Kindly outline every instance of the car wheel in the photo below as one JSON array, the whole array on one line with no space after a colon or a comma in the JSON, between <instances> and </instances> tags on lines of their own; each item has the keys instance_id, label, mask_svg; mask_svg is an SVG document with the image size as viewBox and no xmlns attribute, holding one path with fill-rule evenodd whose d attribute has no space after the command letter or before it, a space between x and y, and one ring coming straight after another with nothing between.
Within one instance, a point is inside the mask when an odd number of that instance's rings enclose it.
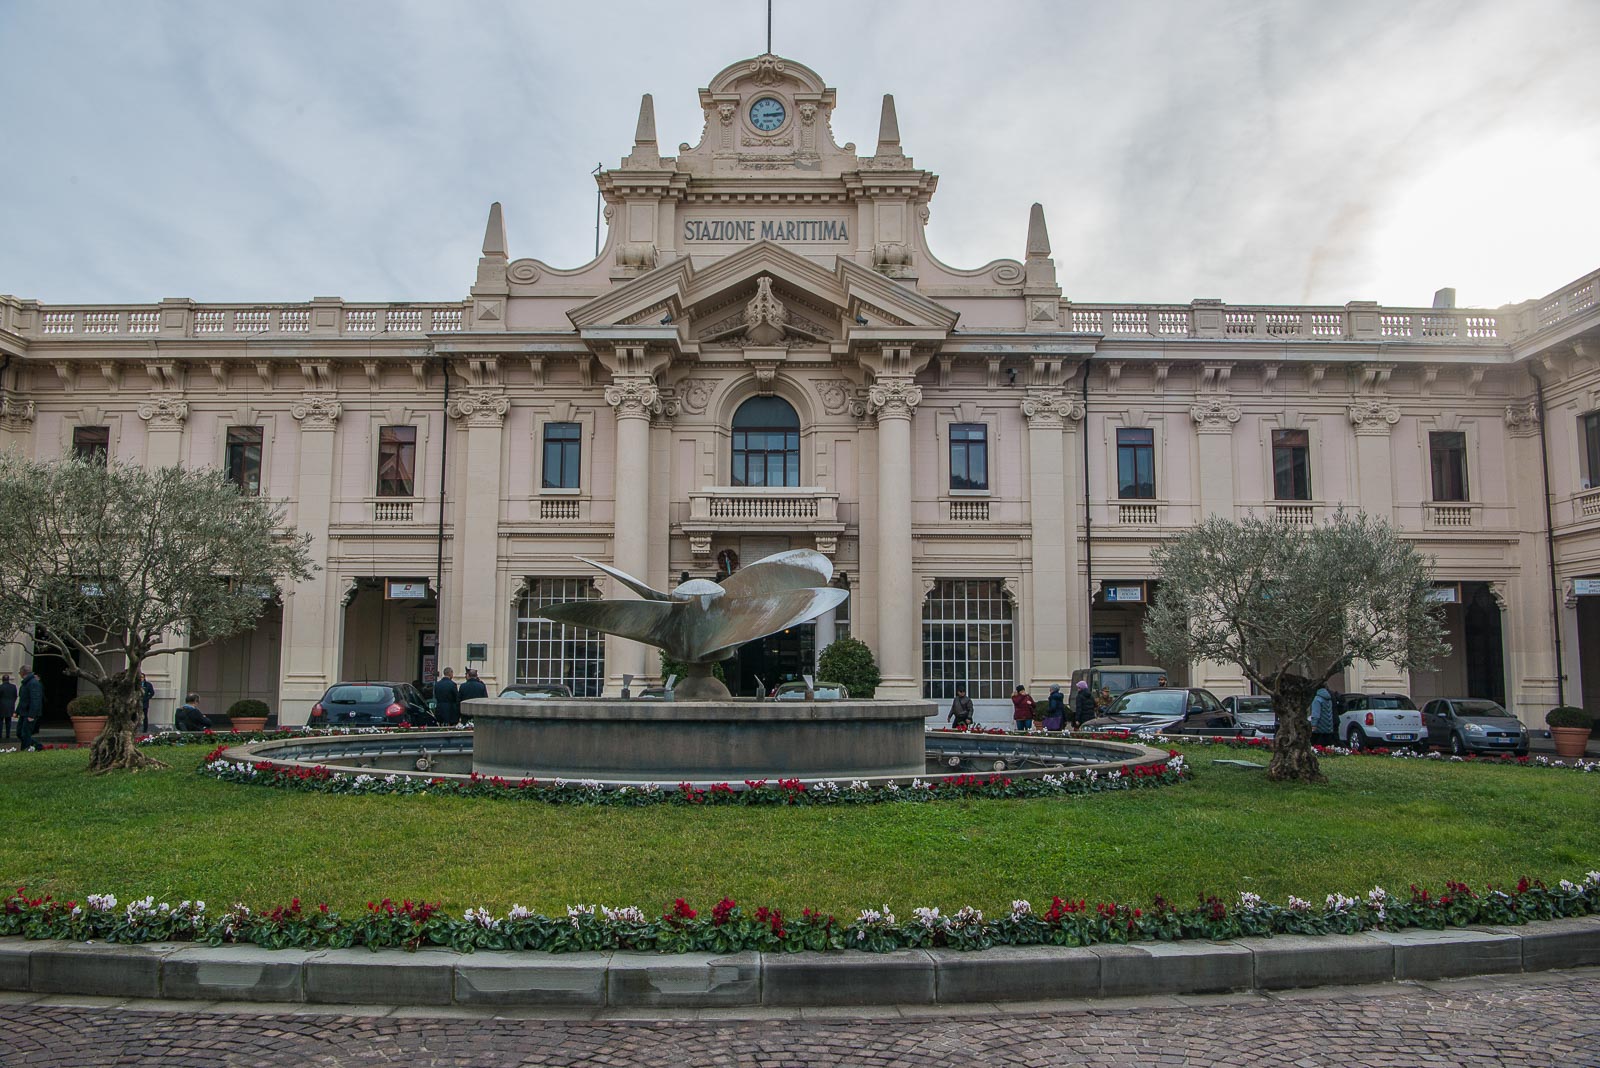
<instances>
[{"instance_id":1,"label":"car wheel","mask_svg":"<svg viewBox=\"0 0 1600 1068\"><path fill-rule=\"evenodd\" d=\"M1467 749L1462 736L1458 733L1452 733L1450 747L1453 755L1462 756L1467 755Z\"/></svg>"},{"instance_id":2,"label":"car wheel","mask_svg":"<svg viewBox=\"0 0 1600 1068\"><path fill-rule=\"evenodd\" d=\"M1363 732L1358 727L1352 726L1347 735L1347 747L1353 750L1361 750L1367 748L1367 742Z\"/></svg>"}]
</instances>

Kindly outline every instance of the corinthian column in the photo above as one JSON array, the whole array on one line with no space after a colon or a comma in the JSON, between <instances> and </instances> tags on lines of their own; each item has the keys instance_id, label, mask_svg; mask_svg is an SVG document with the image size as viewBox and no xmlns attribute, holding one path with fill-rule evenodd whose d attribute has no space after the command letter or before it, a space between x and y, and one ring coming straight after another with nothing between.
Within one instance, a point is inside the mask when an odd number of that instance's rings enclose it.
<instances>
[{"instance_id":1,"label":"corinthian column","mask_svg":"<svg viewBox=\"0 0 1600 1068\"><path fill-rule=\"evenodd\" d=\"M1076 530L1069 530L1069 514L1074 514L1075 495L1068 497L1069 488L1077 486L1076 466L1066 460L1064 428L1084 418L1083 406L1058 389L1030 391L1021 407L1028 424L1032 570L1031 597L1032 656L1030 689L1043 691L1050 684L1067 684L1075 666L1086 666L1087 644L1082 628L1081 591L1078 586L1077 543Z\"/></svg>"},{"instance_id":2,"label":"corinthian column","mask_svg":"<svg viewBox=\"0 0 1600 1068\"><path fill-rule=\"evenodd\" d=\"M911 502L912 482L911 418L915 407L921 400L921 390L908 375L881 376L869 389L869 409L877 418L878 574L878 657L883 680L877 695L887 698L909 699L917 697L915 655L919 600L913 587Z\"/></svg>"},{"instance_id":3,"label":"corinthian column","mask_svg":"<svg viewBox=\"0 0 1600 1068\"><path fill-rule=\"evenodd\" d=\"M464 657L467 643L487 643L489 657L480 668L491 693L496 692L499 672L509 665L508 621L496 592L499 551L502 440L504 420L511 404L498 386L468 387L452 397L447 414L467 425L464 470L452 567L453 582L444 591L456 625L442 628L449 645L440 651L443 665ZM440 620L444 620L444 606L440 606Z\"/></svg>"},{"instance_id":4,"label":"corinthian column","mask_svg":"<svg viewBox=\"0 0 1600 1068\"><path fill-rule=\"evenodd\" d=\"M614 409L615 425L613 566L645 580L649 569L649 473L651 415L661 408L661 395L652 375L614 375L612 384L605 389L605 400ZM622 674L644 675L655 673L658 665L645 663L645 647L636 642L608 635L606 639L607 694L619 694ZM632 594L618 589L616 596L627 597Z\"/></svg>"},{"instance_id":5,"label":"corinthian column","mask_svg":"<svg viewBox=\"0 0 1600 1068\"><path fill-rule=\"evenodd\" d=\"M340 585L329 571L329 529L332 501L335 431L343 408L335 393L306 393L290 406L290 415L299 423L298 472L295 494L297 528L311 535L310 553L319 570L284 595L279 715L283 725L303 724L337 671L339 649L337 615L342 610Z\"/></svg>"}]
</instances>

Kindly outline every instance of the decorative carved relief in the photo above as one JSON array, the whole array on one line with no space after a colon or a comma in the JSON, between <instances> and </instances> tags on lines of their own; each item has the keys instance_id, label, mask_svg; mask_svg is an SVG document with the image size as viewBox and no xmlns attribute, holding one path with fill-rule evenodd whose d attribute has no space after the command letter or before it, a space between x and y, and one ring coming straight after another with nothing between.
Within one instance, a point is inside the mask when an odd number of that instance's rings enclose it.
<instances>
[{"instance_id":1,"label":"decorative carved relief","mask_svg":"<svg viewBox=\"0 0 1600 1068\"><path fill-rule=\"evenodd\" d=\"M712 551L712 535L708 533L690 533L689 538L689 544L691 552L698 562L702 562L702 558L709 558Z\"/></svg>"},{"instance_id":2,"label":"decorative carved relief","mask_svg":"<svg viewBox=\"0 0 1600 1068\"><path fill-rule=\"evenodd\" d=\"M803 124L808 126L813 124L817 109L814 103L807 102L800 104L798 109L801 120Z\"/></svg>"},{"instance_id":3,"label":"decorative carved relief","mask_svg":"<svg viewBox=\"0 0 1600 1068\"><path fill-rule=\"evenodd\" d=\"M1380 400L1358 400L1351 403L1347 410L1349 419L1357 434L1387 434L1394 425L1399 421L1400 415L1399 409Z\"/></svg>"},{"instance_id":4,"label":"decorative carved relief","mask_svg":"<svg viewBox=\"0 0 1600 1068\"><path fill-rule=\"evenodd\" d=\"M1060 391L1030 391L1021 404L1021 410L1027 420L1030 429L1062 429L1069 422L1077 422L1085 416L1084 408L1081 402Z\"/></svg>"},{"instance_id":5,"label":"decorative carved relief","mask_svg":"<svg viewBox=\"0 0 1600 1068\"><path fill-rule=\"evenodd\" d=\"M857 387L849 379L826 379L816 381L815 385L819 399L825 413L833 415L842 414L848 410L857 415L861 414L861 405L857 397Z\"/></svg>"},{"instance_id":6,"label":"decorative carved relief","mask_svg":"<svg viewBox=\"0 0 1600 1068\"><path fill-rule=\"evenodd\" d=\"M736 110L735 104L729 103L723 103L718 105L718 112L720 121L723 126L729 126L733 121Z\"/></svg>"},{"instance_id":7,"label":"decorative carved relief","mask_svg":"<svg viewBox=\"0 0 1600 1068\"><path fill-rule=\"evenodd\" d=\"M333 394L306 394L290 406L290 413L306 430L333 430L342 412L342 406Z\"/></svg>"},{"instance_id":8,"label":"decorative carved relief","mask_svg":"<svg viewBox=\"0 0 1600 1068\"><path fill-rule=\"evenodd\" d=\"M772 279L764 275L757 279L757 293L747 304L743 316L746 337L755 345L774 345L783 343L785 338L785 325L788 321L789 315L783 303L772 291Z\"/></svg>"},{"instance_id":9,"label":"decorative carved relief","mask_svg":"<svg viewBox=\"0 0 1600 1068\"><path fill-rule=\"evenodd\" d=\"M186 420L188 413L188 404L180 397L160 395L140 405L137 410L139 417L149 423L152 430L161 429L180 429Z\"/></svg>"},{"instance_id":10,"label":"decorative carved relief","mask_svg":"<svg viewBox=\"0 0 1600 1068\"><path fill-rule=\"evenodd\" d=\"M831 558L837 551L838 539L836 534L817 534L815 538L817 551Z\"/></svg>"},{"instance_id":11,"label":"decorative carved relief","mask_svg":"<svg viewBox=\"0 0 1600 1068\"><path fill-rule=\"evenodd\" d=\"M511 403L503 392L494 389L469 387L451 398L447 411L452 418L464 419L469 427L502 427Z\"/></svg>"},{"instance_id":12,"label":"decorative carved relief","mask_svg":"<svg viewBox=\"0 0 1600 1068\"><path fill-rule=\"evenodd\" d=\"M710 378L687 378L676 383L676 395L679 403L685 412L695 415L704 414L717 387L717 380Z\"/></svg>"},{"instance_id":13,"label":"decorative carved relief","mask_svg":"<svg viewBox=\"0 0 1600 1068\"><path fill-rule=\"evenodd\" d=\"M1207 398L1191 406L1190 415L1200 432L1230 432L1242 417L1241 411L1226 394Z\"/></svg>"},{"instance_id":14,"label":"decorative carved relief","mask_svg":"<svg viewBox=\"0 0 1600 1068\"><path fill-rule=\"evenodd\" d=\"M26 429L34 421L35 415L34 403L30 400L6 395L0 395L0 429L17 431Z\"/></svg>"},{"instance_id":15,"label":"decorative carved relief","mask_svg":"<svg viewBox=\"0 0 1600 1068\"><path fill-rule=\"evenodd\" d=\"M748 68L754 82L761 86L773 86L786 79L786 66L784 61L769 53L757 58L749 63Z\"/></svg>"},{"instance_id":16,"label":"decorative carved relief","mask_svg":"<svg viewBox=\"0 0 1600 1068\"><path fill-rule=\"evenodd\" d=\"M603 390L606 403L614 408L619 418L647 418L660 412L662 405L661 392L652 379L646 376L625 376L616 379Z\"/></svg>"},{"instance_id":17,"label":"decorative carved relief","mask_svg":"<svg viewBox=\"0 0 1600 1068\"><path fill-rule=\"evenodd\" d=\"M910 418L913 411L922 398L921 388L913 383L909 377L896 377L878 379L868 388L868 411L880 418Z\"/></svg>"},{"instance_id":18,"label":"decorative carved relief","mask_svg":"<svg viewBox=\"0 0 1600 1068\"><path fill-rule=\"evenodd\" d=\"M1536 401L1509 405L1505 407L1504 421L1514 436L1524 436L1537 432L1540 420L1540 415Z\"/></svg>"}]
</instances>

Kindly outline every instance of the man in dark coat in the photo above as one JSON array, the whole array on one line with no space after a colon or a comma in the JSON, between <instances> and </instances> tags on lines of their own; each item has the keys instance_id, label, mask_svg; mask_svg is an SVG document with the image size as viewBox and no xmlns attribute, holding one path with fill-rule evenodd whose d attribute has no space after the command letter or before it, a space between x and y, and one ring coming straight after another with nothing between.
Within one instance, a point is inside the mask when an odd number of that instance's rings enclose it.
<instances>
[{"instance_id":1,"label":"man in dark coat","mask_svg":"<svg viewBox=\"0 0 1600 1068\"><path fill-rule=\"evenodd\" d=\"M458 698L461 703L459 718L471 720L471 711L464 705L467 701L476 698L486 698L488 694L487 687L481 680L476 669L468 668L466 672L466 679L458 686Z\"/></svg>"},{"instance_id":2,"label":"man in dark coat","mask_svg":"<svg viewBox=\"0 0 1600 1068\"><path fill-rule=\"evenodd\" d=\"M1076 683L1073 701L1073 728L1081 728L1083 724L1096 717L1098 713L1095 700L1090 690L1088 681L1080 680Z\"/></svg>"},{"instance_id":3,"label":"man in dark coat","mask_svg":"<svg viewBox=\"0 0 1600 1068\"><path fill-rule=\"evenodd\" d=\"M149 721L149 714L150 704L155 692L153 684L149 682L144 673L140 672L138 676L143 716L143 731L149 732L150 728Z\"/></svg>"},{"instance_id":4,"label":"man in dark coat","mask_svg":"<svg viewBox=\"0 0 1600 1068\"><path fill-rule=\"evenodd\" d=\"M453 668L446 667L434 684L435 717L440 725L453 726L459 724L460 712L460 700L459 689L453 678Z\"/></svg>"},{"instance_id":5,"label":"man in dark coat","mask_svg":"<svg viewBox=\"0 0 1600 1068\"><path fill-rule=\"evenodd\" d=\"M44 700L42 683L28 665L21 668L21 680L16 707L17 721L17 735L23 750L42 750L43 746L34 735L44 711Z\"/></svg>"},{"instance_id":6,"label":"man in dark coat","mask_svg":"<svg viewBox=\"0 0 1600 1068\"><path fill-rule=\"evenodd\" d=\"M211 729L213 725L209 718L198 707L198 693L189 693L186 698L186 703L176 710L174 720L174 729L181 732L198 732Z\"/></svg>"},{"instance_id":7,"label":"man in dark coat","mask_svg":"<svg viewBox=\"0 0 1600 1068\"><path fill-rule=\"evenodd\" d=\"M8 740L11 736L11 718L14 713L18 695L18 691L9 674L2 674L0 678L0 727L3 727L3 732L0 736Z\"/></svg>"},{"instance_id":8,"label":"man in dark coat","mask_svg":"<svg viewBox=\"0 0 1600 1068\"><path fill-rule=\"evenodd\" d=\"M972 700L967 694L965 687L958 685L947 719L955 729L971 728L974 718L974 708Z\"/></svg>"}]
</instances>

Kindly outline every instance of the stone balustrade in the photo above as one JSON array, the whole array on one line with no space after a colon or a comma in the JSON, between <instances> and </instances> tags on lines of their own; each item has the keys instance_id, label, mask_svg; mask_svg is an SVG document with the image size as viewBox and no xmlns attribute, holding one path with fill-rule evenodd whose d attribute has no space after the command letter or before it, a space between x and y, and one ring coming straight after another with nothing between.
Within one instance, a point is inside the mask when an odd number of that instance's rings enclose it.
<instances>
[{"instance_id":1,"label":"stone balustrade","mask_svg":"<svg viewBox=\"0 0 1600 1068\"><path fill-rule=\"evenodd\" d=\"M688 523L714 525L720 529L758 529L778 527L786 528L814 524L833 524L838 522L838 493L821 487L711 487L689 493Z\"/></svg>"},{"instance_id":2,"label":"stone balustrade","mask_svg":"<svg viewBox=\"0 0 1600 1068\"><path fill-rule=\"evenodd\" d=\"M466 304L462 303L386 304L348 303L332 297L303 304L202 305L186 300L166 300L157 305L125 306L52 306L0 296L0 329L44 340L83 339L213 338L377 336L403 334L455 333L463 330Z\"/></svg>"}]
</instances>

